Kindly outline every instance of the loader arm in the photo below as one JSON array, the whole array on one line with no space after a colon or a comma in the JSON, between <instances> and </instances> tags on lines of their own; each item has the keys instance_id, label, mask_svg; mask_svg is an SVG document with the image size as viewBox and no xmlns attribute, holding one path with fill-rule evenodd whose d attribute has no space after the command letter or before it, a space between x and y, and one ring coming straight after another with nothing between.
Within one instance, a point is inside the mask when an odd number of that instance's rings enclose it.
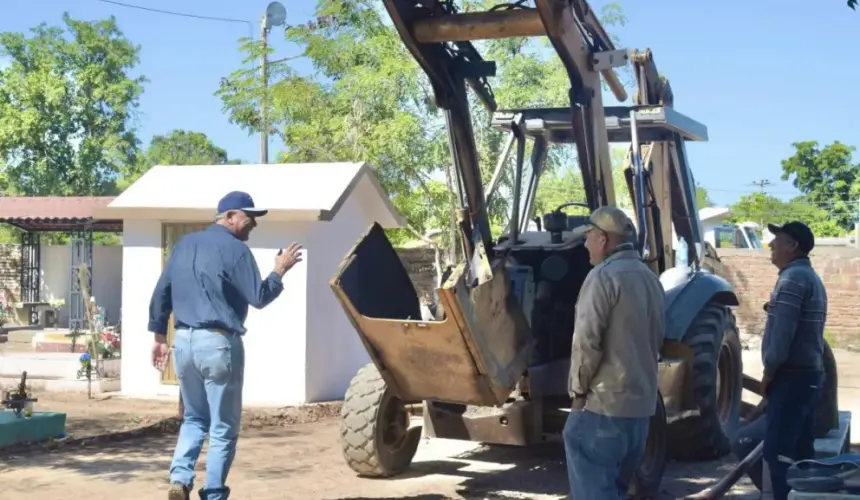
<instances>
[{"instance_id":1,"label":"loader arm","mask_svg":"<svg viewBox=\"0 0 860 500\"><path fill-rule=\"evenodd\" d=\"M496 106L486 78L495 74L495 64L483 60L470 42L475 40L529 36L547 36L563 63L570 79L570 122L576 138L579 165L586 188L587 203L591 209L616 202L601 94L601 74L620 102L628 97L613 68L627 63L626 52L616 50L593 11L585 0L534 0L535 8L516 5L484 12L459 13L451 0L384 0L385 6L401 38L430 79L438 106L444 110L461 199L467 204L466 212L471 232L479 234L485 248L490 252L493 247L486 201L466 91L467 84L475 90L483 104L492 112Z\"/></svg>"},{"instance_id":2,"label":"loader arm","mask_svg":"<svg viewBox=\"0 0 860 500\"><path fill-rule=\"evenodd\" d=\"M672 229L687 242L689 251L688 261L698 267L704 257L704 236L698 215L695 183L687 158L684 135L676 134L668 140L656 142L642 141L635 138L637 125L633 123L631 127L633 138L627 158L627 178L636 211L637 223L640 230L640 240L649 251L644 256L654 271L659 274L674 266L674 253L671 245L674 239ZM659 105L662 109L673 108L674 96L668 80L660 75L650 49L633 52L631 57L638 90L634 96L634 103L641 109Z\"/></svg>"}]
</instances>

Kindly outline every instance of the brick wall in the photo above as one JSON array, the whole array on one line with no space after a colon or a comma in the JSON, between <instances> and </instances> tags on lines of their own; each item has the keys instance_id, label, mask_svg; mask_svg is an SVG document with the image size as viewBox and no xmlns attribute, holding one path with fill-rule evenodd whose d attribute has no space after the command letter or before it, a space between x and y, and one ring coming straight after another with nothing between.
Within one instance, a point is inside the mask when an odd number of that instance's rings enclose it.
<instances>
[{"instance_id":1,"label":"brick wall","mask_svg":"<svg viewBox=\"0 0 860 500\"><path fill-rule=\"evenodd\" d=\"M430 248L399 248L395 250L412 280L420 299L428 301L432 300L433 294L437 286L436 280L437 280L434 264L434 251Z\"/></svg>"},{"instance_id":2,"label":"brick wall","mask_svg":"<svg viewBox=\"0 0 860 500\"><path fill-rule=\"evenodd\" d=\"M828 319L826 328L829 341L841 347L860 347L860 250L846 247L820 247L813 252L812 263L824 282L828 292L829 304ZM770 262L769 250L755 251L733 249L719 249L720 263L715 271L733 284L740 299L740 306L735 310L741 333L758 334L763 330L765 315L762 306L768 299L777 276L777 270ZM420 297L431 298L435 285L435 272L433 266L433 252L430 248L397 249L401 260L412 278Z\"/></svg>"},{"instance_id":3,"label":"brick wall","mask_svg":"<svg viewBox=\"0 0 860 500\"><path fill-rule=\"evenodd\" d=\"M860 250L846 247L820 247L813 251L812 264L822 279L827 289L829 303L826 330L829 340L837 345L845 347L860 343L860 267ZM770 262L769 250L755 251L732 249L718 249L721 263L715 271L731 282L735 287L741 303L736 313L740 328L748 333L761 333L766 316L761 306L768 300L777 276L777 270Z\"/></svg>"}]
</instances>

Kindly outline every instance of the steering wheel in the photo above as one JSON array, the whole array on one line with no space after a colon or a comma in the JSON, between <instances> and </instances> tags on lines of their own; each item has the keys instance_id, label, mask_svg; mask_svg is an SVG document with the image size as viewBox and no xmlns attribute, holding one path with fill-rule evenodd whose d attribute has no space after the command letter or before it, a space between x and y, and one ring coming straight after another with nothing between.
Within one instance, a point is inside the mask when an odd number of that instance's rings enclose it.
<instances>
[{"instance_id":1,"label":"steering wheel","mask_svg":"<svg viewBox=\"0 0 860 500\"><path fill-rule=\"evenodd\" d=\"M590 207L586 204L588 203L572 201L571 202L567 202L557 207L554 211L555 212L559 212L563 209L572 206L576 206L584 208L590 210Z\"/></svg>"},{"instance_id":2,"label":"steering wheel","mask_svg":"<svg viewBox=\"0 0 860 500\"><path fill-rule=\"evenodd\" d=\"M568 202L559 206L553 211L544 215L544 226L547 231L555 233L559 233L567 229L568 225L568 215L561 211L566 207L575 206L590 209L590 208L586 203L580 202Z\"/></svg>"}]
</instances>

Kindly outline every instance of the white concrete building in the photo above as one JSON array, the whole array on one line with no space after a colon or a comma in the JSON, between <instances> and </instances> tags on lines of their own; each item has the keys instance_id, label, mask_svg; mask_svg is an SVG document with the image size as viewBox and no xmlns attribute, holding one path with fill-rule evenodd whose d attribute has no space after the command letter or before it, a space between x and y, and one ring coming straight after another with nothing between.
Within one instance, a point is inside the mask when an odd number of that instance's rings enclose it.
<instances>
[{"instance_id":1,"label":"white concrete building","mask_svg":"<svg viewBox=\"0 0 860 500\"><path fill-rule=\"evenodd\" d=\"M162 269L163 255L178 236L211 223L218 200L229 191L240 190L250 193L258 207L270 210L259 222L248 243L263 274L268 274L278 250L296 240L305 246L304 260L284 277L285 290L279 298L262 310L251 309L247 322L244 400L247 405L284 405L341 399L353 374L370 359L329 285L343 257L374 221L387 228L403 226L403 221L380 186L371 168L364 163L191 166L155 166L96 216L123 220L122 353L122 393L136 397L179 395L172 369L162 376L150 365L152 336L147 332L149 299Z\"/></svg>"}]
</instances>

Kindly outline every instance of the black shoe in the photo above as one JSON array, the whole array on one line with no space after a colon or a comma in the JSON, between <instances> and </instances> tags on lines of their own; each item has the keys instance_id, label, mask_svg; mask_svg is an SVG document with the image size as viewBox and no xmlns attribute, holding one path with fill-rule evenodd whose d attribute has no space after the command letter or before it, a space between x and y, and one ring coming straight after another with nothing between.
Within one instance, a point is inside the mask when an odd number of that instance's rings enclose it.
<instances>
[{"instance_id":1,"label":"black shoe","mask_svg":"<svg viewBox=\"0 0 860 500\"><path fill-rule=\"evenodd\" d=\"M231 492L230 488L225 486L225 487L213 490L199 489L199 495L201 500L207 500L210 493L214 493L218 492L223 494L223 498L229 498ZM168 500L173 500L172 498Z\"/></svg>"},{"instance_id":2,"label":"black shoe","mask_svg":"<svg viewBox=\"0 0 860 500\"><path fill-rule=\"evenodd\" d=\"M173 482L168 492L168 500L190 500L189 490L186 486L182 484L177 482Z\"/></svg>"}]
</instances>

